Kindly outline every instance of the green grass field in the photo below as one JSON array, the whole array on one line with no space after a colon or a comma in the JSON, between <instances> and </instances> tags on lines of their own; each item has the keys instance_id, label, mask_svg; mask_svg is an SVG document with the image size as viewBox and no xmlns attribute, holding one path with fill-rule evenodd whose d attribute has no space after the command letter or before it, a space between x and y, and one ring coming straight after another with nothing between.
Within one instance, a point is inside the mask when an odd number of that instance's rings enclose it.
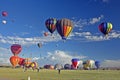
<instances>
[{"instance_id":1,"label":"green grass field","mask_svg":"<svg viewBox=\"0 0 120 80\"><path fill-rule=\"evenodd\" d=\"M22 68L18 68L14 69L10 68L0 68L0 80L28 80L28 76L30 76L30 80L120 80L120 70L61 70L61 75L60 73L59 75L57 70L46 70L44 69L40 70L40 72L35 71L37 70L33 71L30 69L26 72L24 72Z\"/></svg>"}]
</instances>

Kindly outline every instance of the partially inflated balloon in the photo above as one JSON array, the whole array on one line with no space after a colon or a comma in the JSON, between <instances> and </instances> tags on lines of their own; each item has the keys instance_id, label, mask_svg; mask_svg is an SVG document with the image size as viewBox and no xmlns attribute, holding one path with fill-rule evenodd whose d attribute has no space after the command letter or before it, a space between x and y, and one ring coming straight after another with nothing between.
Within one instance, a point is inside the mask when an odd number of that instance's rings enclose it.
<instances>
[{"instance_id":1,"label":"partially inflated balloon","mask_svg":"<svg viewBox=\"0 0 120 80\"><path fill-rule=\"evenodd\" d=\"M50 18L46 20L45 23L46 26L50 33L52 33L56 30L56 26L57 20L56 18Z\"/></svg>"},{"instance_id":2,"label":"partially inflated balloon","mask_svg":"<svg viewBox=\"0 0 120 80\"><path fill-rule=\"evenodd\" d=\"M79 64L79 62L80 60L76 58L74 58L70 61L72 61L72 65L73 65L76 70Z\"/></svg>"},{"instance_id":3,"label":"partially inflated balloon","mask_svg":"<svg viewBox=\"0 0 120 80\"><path fill-rule=\"evenodd\" d=\"M19 58L19 62L17 63L21 66L24 65L25 59L23 58Z\"/></svg>"},{"instance_id":4,"label":"partially inflated balloon","mask_svg":"<svg viewBox=\"0 0 120 80\"><path fill-rule=\"evenodd\" d=\"M19 60L20 60L18 56L11 56L10 58L10 62L14 68L16 67L19 62Z\"/></svg>"},{"instance_id":5,"label":"partially inflated balloon","mask_svg":"<svg viewBox=\"0 0 120 80\"><path fill-rule=\"evenodd\" d=\"M99 27L98 27L101 32L105 35L106 35L111 31L113 26L112 25L110 22L104 22L100 24Z\"/></svg>"},{"instance_id":6,"label":"partially inflated balloon","mask_svg":"<svg viewBox=\"0 0 120 80\"><path fill-rule=\"evenodd\" d=\"M11 47L11 50L14 55L18 55L21 51L22 49L21 45L17 44L13 44Z\"/></svg>"},{"instance_id":7,"label":"partially inflated balloon","mask_svg":"<svg viewBox=\"0 0 120 80\"><path fill-rule=\"evenodd\" d=\"M95 65L97 68L98 70L100 67L100 61L95 61Z\"/></svg>"},{"instance_id":8,"label":"partially inflated balloon","mask_svg":"<svg viewBox=\"0 0 120 80\"><path fill-rule=\"evenodd\" d=\"M57 26L57 31L64 41L65 40L66 40L69 35L71 32L73 28L73 22L72 24L71 20L64 18L62 19L57 21L56 28Z\"/></svg>"}]
</instances>

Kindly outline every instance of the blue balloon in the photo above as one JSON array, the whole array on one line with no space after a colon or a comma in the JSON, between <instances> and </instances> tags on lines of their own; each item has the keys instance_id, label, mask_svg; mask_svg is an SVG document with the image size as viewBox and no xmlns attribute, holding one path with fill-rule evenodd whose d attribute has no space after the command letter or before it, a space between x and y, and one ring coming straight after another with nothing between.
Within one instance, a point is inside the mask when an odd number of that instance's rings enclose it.
<instances>
[{"instance_id":1,"label":"blue balloon","mask_svg":"<svg viewBox=\"0 0 120 80\"><path fill-rule=\"evenodd\" d=\"M100 61L95 61L95 65L97 68L98 70L100 67Z\"/></svg>"}]
</instances>

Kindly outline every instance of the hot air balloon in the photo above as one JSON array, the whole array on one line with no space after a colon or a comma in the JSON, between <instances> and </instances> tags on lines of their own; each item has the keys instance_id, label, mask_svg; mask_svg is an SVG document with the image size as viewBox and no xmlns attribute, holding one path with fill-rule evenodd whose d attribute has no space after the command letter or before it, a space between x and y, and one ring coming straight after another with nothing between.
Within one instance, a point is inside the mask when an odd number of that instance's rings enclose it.
<instances>
[{"instance_id":1,"label":"hot air balloon","mask_svg":"<svg viewBox=\"0 0 120 80\"><path fill-rule=\"evenodd\" d=\"M2 23L5 24L8 22L6 20L2 20Z\"/></svg>"},{"instance_id":2,"label":"hot air balloon","mask_svg":"<svg viewBox=\"0 0 120 80\"><path fill-rule=\"evenodd\" d=\"M44 36L48 36L48 32L44 32Z\"/></svg>"},{"instance_id":3,"label":"hot air balloon","mask_svg":"<svg viewBox=\"0 0 120 80\"><path fill-rule=\"evenodd\" d=\"M64 67L64 69L71 69L71 65L69 64L65 64Z\"/></svg>"},{"instance_id":4,"label":"hot air balloon","mask_svg":"<svg viewBox=\"0 0 120 80\"><path fill-rule=\"evenodd\" d=\"M11 56L10 58L10 62L14 68L17 66L20 60L18 56Z\"/></svg>"},{"instance_id":5,"label":"hot air balloon","mask_svg":"<svg viewBox=\"0 0 120 80\"><path fill-rule=\"evenodd\" d=\"M42 43L39 43L37 44L40 49L42 47Z\"/></svg>"},{"instance_id":6,"label":"hot air balloon","mask_svg":"<svg viewBox=\"0 0 120 80\"><path fill-rule=\"evenodd\" d=\"M23 58L19 58L19 60L18 64L21 66L23 66L25 61L25 59Z\"/></svg>"},{"instance_id":7,"label":"hot air balloon","mask_svg":"<svg viewBox=\"0 0 120 80\"><path fill-rule=\"evenodd\" d=\"M98 27L101 32L105 35L106 35L111 31L113 26L112 25L110 22L104 22L100 24L99 27Z\"/></svg>"},{"instance_id":8,"label":"hot air balloon","mask_svg":"<svg viewBox=\"0 0 120 80\"><path fill-rule=\"evenodd\" d=\"M97 68L98 70L100 67L100 61L95 61L95 65Z\"/></svg>"},{"instance_id":9,"label":"hot air balloon","mask_svg":"<svg viewBox=\"0 0 120 80\"><path fill-rule=\"evenodd\" d=\"M80 60L76 58L73 58L71 61L74 68L74 69L78 69L77 68L79 64L79 62Z\"/></svg>"},{"instance_id":10,"label":"hot air balloon","mask_svg":"<svg viewBox=\"0 0 120 80\"><path fill-rule=\"evenodd\" d=\"M6 17L7 15L8 17L8 12L6 11L2 11L2 16Z\"/></svg>"},{"instance_id":11,"label":"hot air balloon","mask_svg":"<svg viewBox=\"0 0 120 80\"><path fill-rule=\"evenodd\" d=\"M73 28L73 22L72 24L71 20L64 18L62 19L57 21L56 28L57 26L57 31L64 41L65 40L66 40L69 35L71 32Z\"/></svg>"},{"instance_id":12,"label":"hot air balloon","mask_svg":"<svg viewBox=\"0 0 120 80\"><path fill-rule=\"evenodd\" d=\"M57 20L56 18L50 18L46 20L45 23L46 26L50 33L52 33L56 30L56 26Z\"/></svg>"},{"instance_id":13,"label":"hot air balloon","mask_svg":"<svg viewBox=\"0 0 120 80\"><path fill-rule=\"evenodd\" d=\"M13 44L11 47L11 50L14 55L18 55L21 51L22 49L21 45L17 44Z\"/></svg>"},{"instance_id":14,"label":"hot air balloon","mask_svg":"<svg viewBox=\"0 0 120 80\"><path fill-rule=\"evenodd\" d=\"M94 62L95 64L94 60L86 60L88 61L84 61L83 64L83 68L87 70L91 69L92 67L93 69Z\"/></svg>"}]
</instances>

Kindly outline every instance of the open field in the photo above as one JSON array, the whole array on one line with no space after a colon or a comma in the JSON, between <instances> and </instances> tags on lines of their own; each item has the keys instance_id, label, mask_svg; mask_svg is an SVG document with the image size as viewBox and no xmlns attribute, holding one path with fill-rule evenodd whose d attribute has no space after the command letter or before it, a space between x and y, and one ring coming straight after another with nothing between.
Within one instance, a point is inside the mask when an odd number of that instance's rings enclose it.
<instances>
[{"instance_id":1,"label":"open field","mask_svg":"<svg viewBox=\"0 0 120 80\"><path fill-rule=\"evenodd\" d=\"M21 68L11 69L13 68L0 68L0 80L28 80L28 76L30 76L30 80L120 80L120 70L61 70L61 75L60 73L59 75L57 70L46 70L44 69L40 70L40 72L35 71L37 70L33 71L30 68L27 72L23 72L23 69Z\"/></svg>"}]
</instances>

